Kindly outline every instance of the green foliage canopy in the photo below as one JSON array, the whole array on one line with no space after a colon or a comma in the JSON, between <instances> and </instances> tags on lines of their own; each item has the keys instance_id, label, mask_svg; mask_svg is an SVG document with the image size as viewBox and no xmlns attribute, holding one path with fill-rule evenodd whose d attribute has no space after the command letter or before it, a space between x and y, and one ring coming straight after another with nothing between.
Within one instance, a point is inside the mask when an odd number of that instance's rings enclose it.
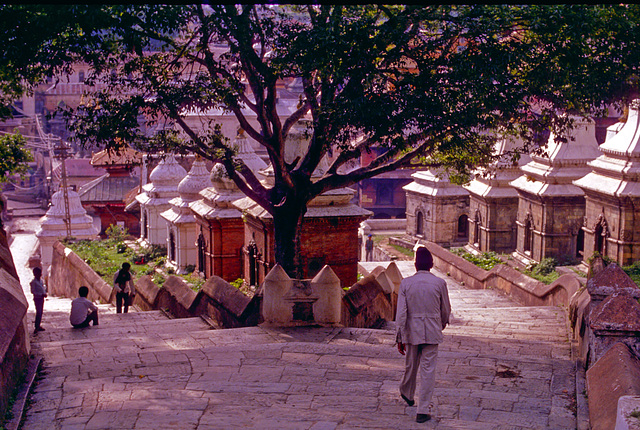
<instances>
[{"instance_id":1,"label":"green foliage canopy","mask_svg":"<svg viewBox=\"0 0 640 430\"><path fill-rule=\"evenodd\" d=\"M0 134L0 182L6 182L11 174L25 174L28 169L27 163L33 160L32 153L25 147L26 139L19 133L14 134Z\"/></svg>"},{"instance_id":2,"label":"green foliage canopy","mask_svg":"<svg viewBox=\"0 0 640 430\"><path fill-rule=\"evenodd\" d=\"M318 194L419 162L427 166L447 168L463 179L475 168L494 160L493 145L502 134L519 135L527 145L536 144L536 137L550 128L561 138L571 124L570 114L599 115L609 106L636 97L640 49L640 8L636 5L427 5L288 5L225 5L0 5L0 85L6 95L17 94L42 81L46 75L57 76L78 61L92 66L88 83L97 85L91 99L78 108L65 113L78 140L114 144L114 137L141 147L189 152L223 163L238 187L273 216L276 230L276 260L288 268L297 264L297 235L308 202ZM246 133L266 150L274 170L275 186L267 187L240 161L218 123L195 129L184 119L187 112L216 109L233 114ZM296 76L304 88L296 107L285 115L279 110L278 81ZM309 146L294 160L287 159L288 137L300 119L308 119ZM330 167L318 178L311 178L322 159L330 154ZM367 165L352 165L375 147L377 156Z\"/></svg>"}]
</instances>

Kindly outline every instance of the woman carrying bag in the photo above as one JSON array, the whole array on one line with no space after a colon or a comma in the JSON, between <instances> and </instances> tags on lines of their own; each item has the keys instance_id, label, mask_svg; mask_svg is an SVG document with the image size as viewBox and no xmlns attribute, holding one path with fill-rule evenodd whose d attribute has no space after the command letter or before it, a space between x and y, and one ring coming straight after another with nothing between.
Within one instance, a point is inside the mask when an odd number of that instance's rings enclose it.
<instances>
[{"instance_id":1,"label":"woman carrying bag","mask_svg":"<svg viewBox=\"0 0 640 430\"><path fill-rule=\"evenodd\" d=\"M114 289L116 292L116 299L117 313L121 313L123 302L124 304L124 313L128 313L129 305L135 295L135 288L130 270L131 265L127 262L122 264L122 268L114 275Z\"/></svg>"}]
</instances>

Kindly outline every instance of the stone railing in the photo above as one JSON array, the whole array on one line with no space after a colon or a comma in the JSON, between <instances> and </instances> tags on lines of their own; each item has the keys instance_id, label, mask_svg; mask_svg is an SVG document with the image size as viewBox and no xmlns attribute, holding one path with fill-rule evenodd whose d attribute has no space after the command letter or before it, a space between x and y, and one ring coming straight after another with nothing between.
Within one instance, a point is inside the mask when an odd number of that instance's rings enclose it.
<instances>
[{"instance_id":1,"label":"stone railing","mask_svg":"<svg viewBox=\"0 0 640 430\"><path fill-rule=\"evenodd\" d=\"M365 278L344 293L339 280L329 267L325 267L308 285L295 284L292 279L281 284L289 286L283 290L278 287L265 293L265 287L251 299L222 279L215 276L207 280L199 291L193 291L183 279L176 276L169 276L162 287L158 287L148 275L136 279L137 294L133 303L142 310L164 310L178 318L200 316L216 327L227 328L250 326L263 322L262 315L268 315L267 322L278 324L341 324L346 326L363 327L380 326L384 321L393 320L391 281L386 280L386 275L378 273ZM114 298L111 287L98 275L75 253L58 242L53 246L53 260L49 284L51 294L66 297L76 297L78 288L83 285L90 289L89 298L94 301L113 302ZM274 285L281 281L282 273L268 274L265 284ZM395 283L399 284L397 267L392 277ZM273 303L287 303L287 308L273 307ZM291 315L291 321L282 320L284 314ZM306 321L307 316L313 316L313 321Z\"/></svg>"},{"instance_id":2,"label":"stone railing","mask_svg":"<svg viewBox=\"0 0 640 430\"><path fill-rule=\"evenodd\" d=\"M27 315L28 304L18 277L8 243L7 236L4 230L0 227L0 308L3 312L0 321L0 416L3 416L9 404L10 399L26 368L30 352L30 344L26 313Z\"/></svg>"},{"instance_id":3,"label":"stone railing","mask_svg":"<svg viewBox=\"0 0 640 430\"><path fill-rule=\"evenodd\" d=\"M568 306L573 296L582 287L576 276L569 274L562 275L552 283L548 285L531 278L504 264L497 265L488 271L481 269L465 259L450 252L446 249L434 243L428 242L424 244L431 252L434 259L434 266L440 271L447 274L457 281L462 283L470 288L477 289L493 288L502 290L515 300L527 306L543 306L547 305Z\"/></svg>"}]
</instances>

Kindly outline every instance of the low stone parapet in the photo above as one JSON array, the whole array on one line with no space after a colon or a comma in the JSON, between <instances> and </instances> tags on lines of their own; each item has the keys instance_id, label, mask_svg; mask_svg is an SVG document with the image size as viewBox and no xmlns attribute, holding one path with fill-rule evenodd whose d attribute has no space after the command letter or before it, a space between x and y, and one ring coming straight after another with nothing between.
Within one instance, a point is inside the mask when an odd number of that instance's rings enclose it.
<instances>
[{"instance_id":1,"label":"low stone parapet","mask_svg":"<svg viewBox=\"0 0 640 430\"><path fill-rule=\"evenodd\" d=\"M423 243L433 255L435 268L466 286L473 289L481 289L492 288L502 290L515 300L527 306L563 305L568 306L573 295L580 289L581 285L577 277L569 274L563 275L552 283L548 285L531 278L504 264L498 264L489 271L484 270L463 258L432 242Z\"/></svg>"},{"instance_id":2,"label":"low stone parapet","mask_svg":"<svg viewBox=\"0 0 640 430\"><path fill-rule=\"evenodd\" d=\"M628 346L622 343L616 343L586 372L587 382L589 411L591 427L594 430L606 430L615 429L619 398L630 395L636 396L640 395L640 362L631 351Z\"/></svg>"},{"instance_id":3,"label":"low stone parapet","mask_svg":"<svg viewBox=\"0 0 640 430\"><path fill-rule=\"evenodd\" d=\"M18 277L8 243L5 231L0 227L0 310L0 357L0 416L3 416L9 404L10 398L23 373L29 359L30 349L29 331L26 317L28 304Z\"/></svg>"},{"instance_id":4,"label":"low stone parapet","mask_svg":"<svg viewBox=\"0 0 640 430\"><path fill-rule=\"evenodd\" d=\"M89 288L89 300L105 303L109 303L113 301L115 297L112 286L108 284L82 259L70 249L65 247L62 243L56 242L53 246L52 262L49 275L48 283L49 293L52 295L73 298L77 297L79 287L86 286Z\"/></svg>"}]
</instances>

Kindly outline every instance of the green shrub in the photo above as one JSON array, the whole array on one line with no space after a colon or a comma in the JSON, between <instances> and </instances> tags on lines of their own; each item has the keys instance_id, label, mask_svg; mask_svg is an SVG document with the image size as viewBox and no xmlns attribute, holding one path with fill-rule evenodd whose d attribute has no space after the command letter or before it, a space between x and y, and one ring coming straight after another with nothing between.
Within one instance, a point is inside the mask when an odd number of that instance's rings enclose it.
<instances>
[{"instance_id":1,"label":"green shrub","mask_svg":"<svg viewBox=\"0 0 640 430\"><path fill-rule=\"evenodd\" d=\"M525 270L520 271L528 276L529 276L546 284L549 284L556 280L561 275L554 269L557 267L558 263L556 259L551 257L542 259L540 263L534 263L528 266Z\"/></svg>"},{"instance_id":2,"label":"green shrub","mask_svg":"<svg viewBox=\"0 0 640 430\"><path fill-rule=\"evenodd\" d=\"M115 241L120 242L124 241L124 239L128 236L128 232L126 228L111 224L108 228L107 228L105 232L108 238Z\"/></svg>"},{"instance_id":3,"label":"green shrub","mask_svg":"<svg viewBox=\"0 0 640 430\"><path fill-rule=\"evenodd\" d=\"M196 267L194 264L189 264L191 265L186 265L185 270L186 274L190 274L194 272Z\"/></svg>"},{"instance_id":4,"label":"green shrub","mask_svg":"<svg viewBox=\"0 0 640 430\"><path fill-rule=\"evenodd\" d=\"M636 284L640 286L640 261L636 261L631 265L622 267L622 268Z\"/></svg>"},{"instance_id":5,"label":"green shrub","mask_svg":"<svg viewBox=\"0 0 640 430\"><path fill-rule=\"evenodd\" d=\"M451 252L461 257L479 267L485 270L491 270L495 265L503 263L498 253L493 252L484 252L479 255L475 255L470 253L466 251L462 248L452 248Z\"/></svg>"},{"instance_id":6,"label":"green shrub","mask_svg":"<svg viewBox=\"0 0 640 430\"><path fill-rule=\"evenodd\" d=\"M239 278L229 283L231 285L237 289L239 289L243 286L245 281L244 280L243 278Z\"/></svg>"}]
</instances>

